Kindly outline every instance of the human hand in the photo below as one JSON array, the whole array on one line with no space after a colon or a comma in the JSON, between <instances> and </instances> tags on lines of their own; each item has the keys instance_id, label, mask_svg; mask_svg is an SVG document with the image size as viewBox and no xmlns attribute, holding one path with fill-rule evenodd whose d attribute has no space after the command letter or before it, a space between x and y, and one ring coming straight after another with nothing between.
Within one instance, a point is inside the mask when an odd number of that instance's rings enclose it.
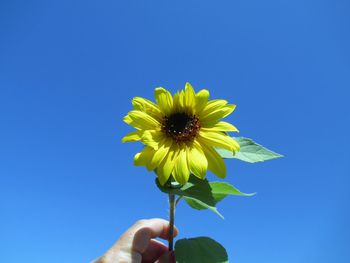
<instances>
[{"instance_id":1,"label":"human hand","mask_svg":"<svg viewBox=\"0 0 350 263\"><path fill-rule=\"evenodd\" d=\"M141 220L137 222L125 232L113 246L100 258L93 263L155 263L153 262L162 263L171 263L175 262L175 257L173 252L169 252L167 246L160 242L154 239L158 237L167 240L169 231L169 222L163 219L153 218L155 219ZM174 231L174 236L178 235L178 231L175 226Z\"/></svg>"}]
</instances>

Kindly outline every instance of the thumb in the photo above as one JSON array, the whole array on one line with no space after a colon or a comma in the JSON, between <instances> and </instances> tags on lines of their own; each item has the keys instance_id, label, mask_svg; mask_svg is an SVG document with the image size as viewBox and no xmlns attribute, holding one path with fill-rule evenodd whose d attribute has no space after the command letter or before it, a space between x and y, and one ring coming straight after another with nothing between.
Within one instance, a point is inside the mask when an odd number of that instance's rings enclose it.
<instances>
[{"instance_id":1,"label":"thumb","mask_svg":"<svg viewBox=\"0 0 350 263\"><path fill-rule=\"evenodd\" d=\"M173 263L177 262L175 260L175 256L174 251L170 251L172 252L167 252L162 255L155 263Z\"/></svg>"}]
</instances>

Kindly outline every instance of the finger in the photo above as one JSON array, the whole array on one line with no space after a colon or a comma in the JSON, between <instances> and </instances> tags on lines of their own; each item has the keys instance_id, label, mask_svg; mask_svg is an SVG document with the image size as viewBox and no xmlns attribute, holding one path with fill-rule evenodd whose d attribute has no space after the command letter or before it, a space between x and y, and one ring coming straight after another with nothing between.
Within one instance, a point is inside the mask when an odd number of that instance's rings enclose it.
<instances>
[{"instance_id":1,"label":"finger","mask_svg":"<svg viewBox=\"0 0 350 263\"><path fill-rule=\"evenodd\" d=\"M164 239L168 239L169 233L169 222L163 219L154 218L156 219L142 220L140 221L133 226L130 231L134 235L133 242L133 250L139 253L143 254L146 250L151 238L159 237ZM178 235L178 230L174 227L174 236Z\"/></svg>"},{"instance_id":2,"label":"finger","mask_svg":"<svg viewBox=\"0 0 350 263\"><path fill-rule=\"evenodd\" d=\"M133 237L137 231L138 231L142 228L149 228L150 232L151 238L154 238L159 237L163 239L168 239L169 226L169 222L163 219L158 218L154 218L152 219L148 219L140 220L137 222L124 233L120 239L124 239L122 240L133 238ZM174 237L178 235L178 230L174 225Z\"/></svg>"},{"instance_id":3,"label":"finger","mask_svg":"<svg viewBox=\"0 0 350 263\"><path fill-rule=\"evenodd\" d=\"M154 219L142 220L139 221L134 225L136 230L137 229L146 228L150 230L150 232L151 238L155 238L158 237L167 240L169 236L169 222L166 220L158 218L152 218ZM174 237L178 235L178 230L174 225Z\"/></svg>"},{"instance_id":4,"label":"finger","mask_svg":"<svg viewBox=\"0 0 350 263\"><path fill-rule=\"evenodd\" d=\"M168 239L169 226L169 222L163 219L155 218L153 219L141 220L136 223L131 227L122 235L118 241L112 248L112 250L116 250L119 248L123 250L129 246L132 247L132 251L141 254L145 252L150 241L153 238L159 237L164 239ZM176 227L174 227L174 236L178 235L178 231Z\"/></svg>"},{"instance_id":5,"label":"finger","mask_svg":"<svg viewBox=\"0 0 350 263\"><path fill-rule=\"evenodd\" d=\"M175 255L173 251L171 252L167 252L160 257L156 262L157 263L173 263L177 262L175 260Z\"/></svg>"},{"instance_id":6,"label":"finger","mask_svg":"<svg viewBox=\"0 0 350 263\"><path fill-rule=\"evenodd\" d=\"M157 259L159 259L162 255L168 251L168 247L159 241L157 240L151 239L148 246L146 250L142 255L143 263L150 262L154 263Z\"/></svg>"}]
</instances>

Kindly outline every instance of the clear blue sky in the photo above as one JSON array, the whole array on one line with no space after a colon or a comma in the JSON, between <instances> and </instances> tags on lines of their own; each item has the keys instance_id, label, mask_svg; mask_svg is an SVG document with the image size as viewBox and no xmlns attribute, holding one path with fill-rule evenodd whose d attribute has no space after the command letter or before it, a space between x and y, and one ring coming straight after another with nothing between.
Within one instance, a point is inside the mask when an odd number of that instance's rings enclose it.
<instances>
[{"instance_id":1,"label":"clear blue sky","mask_svg":"<svg viewBox=\"0 0 350 263\"><path fill-rule=\"evenodd\" d=\"M109 247L128 226L138 219L156 217L167 218L167 198L154 187L154 174L132 164L133 155L141 148L141 144L121 144L121 137L132 129L121 121L131 106L131 97L140 96L152 99L154 87L164 86L173 92L183 87L187 80L196 88L211 89L211 98L225 98L238 107L228 119L240 129L240 135L252 138L266 146L285 155L283 159L254 165L228 160L228 181L243 191L259 193L255 197L226 199L218 206L226 219L222 220L210 211L192 211L183 202L178 206L176 222L182 238L206 235L213 237L227 248L231 261L238 263L350 263L350 191L349 147L350 49L350 3L345 0L278 0L171 1L82 1L78 0L46 1L13 0L0 2L0 262L61 263L88 262Z\"/></svg>"}]
</instances>

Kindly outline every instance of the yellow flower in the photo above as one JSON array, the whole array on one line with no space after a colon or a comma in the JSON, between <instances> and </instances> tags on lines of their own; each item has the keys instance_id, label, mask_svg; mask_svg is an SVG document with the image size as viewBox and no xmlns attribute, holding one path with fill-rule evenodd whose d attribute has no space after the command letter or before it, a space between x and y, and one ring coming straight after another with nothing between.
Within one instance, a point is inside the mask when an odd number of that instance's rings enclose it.
<instances>
[{"instance_id":1,"label":"yellow flower","mask_svg":"<svg viewBox=\"0 0 350 263\"><path fill-rule=\"evenodd\" d=\"M231 124L220 120L233 112L235 105L229 104L224 100L209 100L209 91L204 89L196 93L190 84L186 83L185 89L178 92L172 96L165 88L155 88L155 95L156 103L140 97L135 97L132 101L134 108L123 120L137 130L126 135L122 140L124 142L141 141L145 146L142 151L135 155L133 163L137 166L145 166L149 171L156 170L160 184L164 185L171 175L179 184L184 184L188 181L190 172L201 179L205 178L208 169L221 178L226 177L226 167L224 161L213 147L226 149L234 153L239 151L239 144L226 133L239 131Z\"/></svg>"}]
</instances>

